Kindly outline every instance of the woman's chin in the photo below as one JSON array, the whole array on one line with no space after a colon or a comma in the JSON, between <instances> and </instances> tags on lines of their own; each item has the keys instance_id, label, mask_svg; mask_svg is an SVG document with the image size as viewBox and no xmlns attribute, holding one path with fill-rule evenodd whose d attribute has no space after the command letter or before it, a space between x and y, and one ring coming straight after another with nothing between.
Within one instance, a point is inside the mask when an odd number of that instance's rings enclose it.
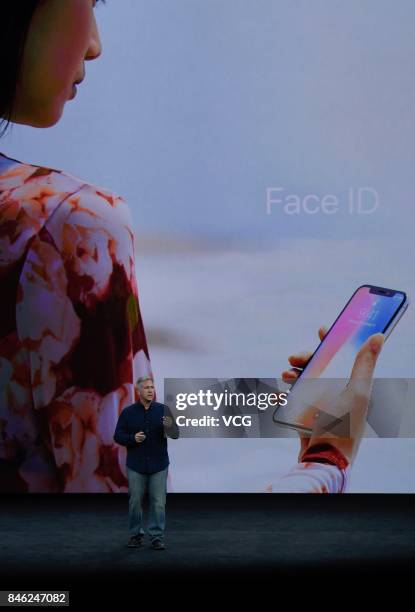
<instances>
[{"instance_id":1,"label":"woman's chin","mask_svg":"<svg viewBox=\"0 0 415 612\"><path fill-rule=\"evenodd\" d=\"M42 128L47 128L52 127L58 123L62 116L63 112L63 107L57 111L56 111L45 114L37 118L33 124L32 123L33 127Z\"/></svg>"},{"instance_id":2,"label":"woman's chin","mask_svg":"<svg viewBox=\"0 0 415 612\"><path fill-rule=\"evenodd\" d=\"M57 124L62 116L63 110L63 104L60 108L56 108L46 111L44 110L40 113L36 113L18 114L12 118L12 122L17 124L26 125L37 128L46 128L51 127Z\"/></svg>"}]
</instances>

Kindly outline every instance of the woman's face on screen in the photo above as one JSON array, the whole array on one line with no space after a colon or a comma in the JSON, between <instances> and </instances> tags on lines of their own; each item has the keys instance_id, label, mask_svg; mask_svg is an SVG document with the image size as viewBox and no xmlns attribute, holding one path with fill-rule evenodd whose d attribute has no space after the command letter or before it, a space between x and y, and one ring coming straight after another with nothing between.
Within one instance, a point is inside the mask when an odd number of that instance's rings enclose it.
<instances>
[{"instance_id":1,"label":"woman's face on screen","mask_svg":"<svg viewBox=\"0 0 415 612\"><path fill-rule=\"evenodd\" d=\"M12 121L37 127L48 127L54 125L60 119L65 105L76 93L74 83L82 80L85 76L84 61L96 59L101 53L101 45L94 13L95 0L40 0L33 17L29 30L23 58L21 75L18 82L16 100Z\"/></svg>"}]
</instances>

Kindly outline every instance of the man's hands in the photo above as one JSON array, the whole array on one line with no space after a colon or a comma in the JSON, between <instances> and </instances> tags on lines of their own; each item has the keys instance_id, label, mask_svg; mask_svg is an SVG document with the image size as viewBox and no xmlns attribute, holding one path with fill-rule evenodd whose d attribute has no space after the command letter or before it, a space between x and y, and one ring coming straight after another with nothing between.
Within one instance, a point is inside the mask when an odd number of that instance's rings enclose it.
<instances>
[{"instance_id":1,"label":"man's hands","mask_svg":"<svg viewBox=\"0 0 415 612\"><path fill-rule=\"evenodd\" d=\"M173 419L169 416L163 416L163 426L168 429L172 427L173 423ZM140 431L135 434L135 440L137 444L142 443L146 438L146 434L145 436L144 432Z\"/></svg>"},{"instance_id":2,"label":"man's hands","mask_svg":"<svg viewBox=\"0 0 415 612\"><path fill-rule=\"evenodd\" d=\"M146 434L145 436L144 432L140 431L135 434L135 440L137 443L141 443L142 442L146 439Z\"/></svg>"},{"instance_id":3,"label":"man's hands","mask_svg":"<svg viewBox=\"0 0 415 612\"><path fill-rule=\"evenodd\" d=\"M171 428L173 423L173 419L169 416L163 416L163 424L165 428Z\"/></svg>"},{"instance_id":4,"label":"man's hands","mask_svg":"<svg viewBox=\"0 0 415 612\"><path fill-rule=\"evenodd\" d=\"M377 359L383 345L384 337L380 332L368 338L359 351L355 359L348 385L340 394L330 407L324 406L324 412L329 413L335 419L343 418L347 415L349 419L349 430L346 436L341 436L322 430L318 426L318 418L311 436L300 435L301 445L299 456L299 461L309 447L315 444L324 443L329 443L341 451L351 464L357 452L364 430L373 381L373 375ZM312 354L309 351L289 356L289 362L292 368L282 373L282 379L292 385L297 379L301 371L306 365ZM318 333L321 341L325 336L328 329L321 327ZM311 410L314 414L319 406L313 406Z\"/></svg>"}]
</instances>

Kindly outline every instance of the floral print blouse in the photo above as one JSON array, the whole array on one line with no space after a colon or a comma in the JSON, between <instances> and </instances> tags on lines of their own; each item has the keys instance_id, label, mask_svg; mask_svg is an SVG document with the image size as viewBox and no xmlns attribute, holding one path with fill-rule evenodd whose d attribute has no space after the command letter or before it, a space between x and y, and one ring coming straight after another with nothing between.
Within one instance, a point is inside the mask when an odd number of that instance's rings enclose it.
<instances>
[{"instance_id":1,"label":"floral print blouse","mask_svg":"<svg viewBox=\"0 0 415 612\"><path fill-rule=\"evenodd\" d=\"M151 374L151 365L139 307L135 274L134 239L129 211L122 198L60 171L19 162L0 154L0 492L126 492L125 450L112 440L120 410L135 401L134 382L140 377Z\"/></svg>"}]
</instances>

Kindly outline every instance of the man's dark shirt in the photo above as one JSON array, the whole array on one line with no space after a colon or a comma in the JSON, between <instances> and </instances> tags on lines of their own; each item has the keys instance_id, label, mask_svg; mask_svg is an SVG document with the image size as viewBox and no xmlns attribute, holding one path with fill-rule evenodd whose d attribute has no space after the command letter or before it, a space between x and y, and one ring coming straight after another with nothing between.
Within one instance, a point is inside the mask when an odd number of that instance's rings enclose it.
<instances>
[{"instance_id":1,"label":"man's dark shirt","mask_svg":"<svg viewBox=\"0 0 415 612\"><path fill-rule=\"evenodd\" d=\"M127 448L127 467L132 470L144 474L150 474L164 470L169 464L166 435L173 438L179 438L179 431L174 419L171 428L165 428L163 424L163 416L172 416L168 407L160 403L152 401L147 411L141 402L137 402L123 409L119 417L114 435L115 442ZM145 441L139 443L135 442L135 434L141 431L146 435Z\"/></svg>"}]
</instances>

